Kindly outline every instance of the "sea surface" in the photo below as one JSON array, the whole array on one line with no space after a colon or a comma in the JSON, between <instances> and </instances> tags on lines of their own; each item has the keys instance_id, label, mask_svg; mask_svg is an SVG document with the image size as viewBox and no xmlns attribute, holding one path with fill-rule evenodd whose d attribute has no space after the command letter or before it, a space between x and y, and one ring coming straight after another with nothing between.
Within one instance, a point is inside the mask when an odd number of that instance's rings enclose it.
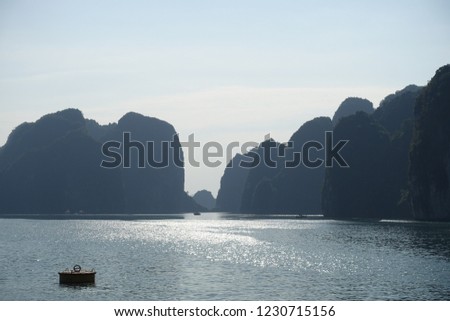
<instances>
[{"instance_id":1,"label":"sea surface","mask_svg":"<svg viewBox=\"0 0 450 321\"><path fill-rule=\"evenodd\" d=\"M0 219L0 300L249 300L450 300L450 225L445 223L429 223L381 221L377 222L338 221L277 216L264 217L210 213L197 216L190 214L171 216L137 216L96 219L79 219L61 220L37 218L15 219ZM58 272L75 264L97 270L96 284L92 286L68 286L59 284Z\"/></svg>"}]
</instances>

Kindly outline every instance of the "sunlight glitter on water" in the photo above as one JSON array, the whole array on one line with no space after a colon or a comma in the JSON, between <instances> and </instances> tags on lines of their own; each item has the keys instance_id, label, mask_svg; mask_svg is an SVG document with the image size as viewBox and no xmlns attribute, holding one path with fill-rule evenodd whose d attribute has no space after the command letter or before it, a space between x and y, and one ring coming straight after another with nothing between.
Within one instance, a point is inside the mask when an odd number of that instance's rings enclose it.
<instances>
[{"instance_id":1,"label":"sunlight glitter on water","mask_svg":"<svg viewBox=\"0 0 450 321\"><path fill-rule=\"evenodd\" d=\"M325 273L342 268L341 260L336 257L333 261L328 254L325 264L321 253L308 252L303 249L304 245L296 244L279 249L279 245L274 246L275 240L266 240L260 237L269 230L311 230L314 224L293 224L284 220L259 222L251 221L223 221L193 220L191 221L155 221L118 223L109 221L108 234L93 234L105 238L109 241L134 239L139 240L144 244L158 246L165 245L166 250L203 258L213 261L220 261L238 264L248 264L259 267L284 267L290 270L314 270ZM103 230L104 222L99 222Z\"/></svg>"},{"instance_id":2,"label":"sunlight glitter on water","mask_svg":"<svg viewBox=\"0 0 450 321\"><path fill-rule=\"evenodd\" d=\"M118 299L158 300L179 299L195 300L224 299L261 300L273 298L289 300L360 299L441 299L450 297L450 277L448 273L450 261L450 225L388 222L376 223L342 222L318 220L258 219L242 217L238 219L209 218L203 214L200 219L194 219L191 213L188 219L98 220L2 220L0 239L0 263L4 268L0 283L0 297L4 299ZM98 270L97 286L79 291L58 286L56 272L75 263ZM16 274L19 265L23 272L19 281Z\"/></svg>"}]
</instances>

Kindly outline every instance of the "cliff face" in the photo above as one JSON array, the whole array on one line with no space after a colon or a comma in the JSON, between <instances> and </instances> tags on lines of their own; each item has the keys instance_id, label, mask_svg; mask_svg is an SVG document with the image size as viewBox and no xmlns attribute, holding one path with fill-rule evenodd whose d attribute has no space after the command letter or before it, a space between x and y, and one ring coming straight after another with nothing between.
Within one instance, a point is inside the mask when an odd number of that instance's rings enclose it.
<instances>
[{"instance_id":1,"label":"cliff face","mask_svg":"<svg viewBox=\"0 0 450 321\"><path fill-rule=\"evenodd\" d=\"M423 88L415 85L410 85L398 91L393 94L389 95L382 100L379 107L375 111L373 114L374 119L378 121L390 134L404 130L402 127L405 121L412 121L414 118L414 108L418 96ZM412 129L412 122L406 125Z\"/></svg>"},{"instance_id":2,"label":"cliff face","mask_svg":"<svg viewBox=\"0 0 450 321\"><path fill-rule=\"evenodd\" d=\"M35 123L22 124L11 133L5 146L1 149L0 162L0 213L63 213L68 210L72 212L85 211L100 213L117 213L123 210L123 200L120 177L117 173L101 169L99 165L101 161L101 144L97 142L88 135L85 129L83 116L78 110L70 109L42 117Z\"/></svg>"},{"instance_id":3,"label":"cliff face","mask_svg":"<svg viewBox=\"0 0 450 321\"><path fill-rule=\"evenodd\" d=\"M280 155L281 153L279 149L284 147L271 139L261 143L258 148L256 148L247 154L254 159L260 159L258 165L250 167L243 191L240 211L243 213L273 213L277 211L276 195L277 195L273 182L274 177L280 172L284 164L283 159Z\"/></svg>"},{"instance_id":4,"label":"cliff face","mask_svg":"<svg viewBox=\"0 0 450 321\"><path fill-rule=\"evenodd\" d=\"M130 139L144 144L148 141L154 142L155 162L162 159L161 142L174 140L175 130L171 125L160 120L133 113L126 114L117 124L102 126L93 121L85 120L81 112L74 109L68 109L57 113L46 115L34 123L25 123L16 128L10 135L6 144L0 150L0 213L62 213L66 212L107 213L166 213L188 211L195 207L194 202L187 202L184 190L184 170L182 166L174 166L174 150L177 150L182 162L182 150L175 135L174 149L168 151L168 166L164 168L154 168L147 165L143 168L138 168L137 148L130 148L130 168L124 168L124 159L114 170L99 166L106 157L102 153L102 143L113 140L123 144L116 151L124 156L123 133L129 133Z\"/></svg>"},{"instance_id":5,"label":"cliff face","mask_svg":"<svg viewBox=\"0 0 450 321\"><path fill-rule=\"evenodd\" d=\"M409 199L408 186L409 148L412 135L413 113L415 102L422 88L415 86L409 86L404 89L386 97L373 114L359 113L343 118L336 126L334 132L336 140L343 139L349 141L342 153L350 168L331 167L326 170L326 176L322 196L323 211L326 216L338 218L412 218L412 211Z\"/></svg>"},{"instance_id":6,"label":"cliff face","mask_svg":"<svg viewBox=\"0 0 450 321\"><path fill-rule=\"evenodd\" d=\"M124 142L123 166L117 169L121 173L125 204L125 211L131 213L169 213L181 211L180 202L184 189L184 168L175 166L175 156L183 160L183 153L173 126L161 120L134 113L128 113L121 118L117 124L104 136L103 141L115 140L121 142L125 140L124 133L129 133L129 141L133 144L138 141L145 146L145 167L139 168L138 148L131 146L129 156L126 158ZM168 164L158 169L148 164L149 158L158 163L164 161L165 156ZM172 141L176 144L174 148L169 148ZM126 169L127 158L130 162L130 167ZM152 142L153 146L148 147L147 142ZM164 149L164 143L168 148ZM151 151L154 155L148 155Z\"/></svg>"},{"instance_id":7,"label":"cliff face","mask_svg":"<svg viewBox=\"0 0 450 321\"><path fill-rule=\"evenodd\" d=\"M321 206L321 195L325 172L325 164L323 163L319 166L314 168L303 163L298 166L293 168L283 167L278 175L274 179L273 184L276 191L276 207L278 212L283 213L316 214L322 213ZM293 153L301 153L305 143L310 142L318 142L325 147L325 131L332 131L332 123L330 118L326 117L319 117L307 122L296 131L289 140L294 147L286 150L286 161L294 159ZM312 148L309 151L309 159L313 162L319 159L325 160L325 149L319 150Z\"/></svg>"},{"instance_id":8,"label":"cliff face","mask_svg":"<svg viewBox=\"0 0 450 321\"><path fill-rule=\"evenodd\" d=\"M386 147L389 142L389 138L385 131L367 114L361 112L342 119L334 130L334 140L349 140L341 154L348 164L349 168L342 168L338 166L327 168L322 197L323 210L325 217L342 218L352 218L356 217L371 218L380 216L380 209L385 207L382 203L386 177L384 172L385 164L383 157L386 153Z\"/></svg>"},{"instance_id":9,"label":"cliff face","mask_svg":"<svg viewBox=\"0 0 450 321\"><path fill-rule=\"evenodd\" d=\"M450 135L450 65L446 65L438 70L421 94L414 111L415 115L414 132L410 155L410 168L409 175L412 204L415 218L423 220L450 220L450 147L449 143Z\"/></svg>"},{"instance_id":10,"label":"cliff face","mask_svg":"<svg viewBox=\"0 0 450 321\"><path fill-rule=\"evenodd\" d=\"M240 211L242 196L247 178L249 169L240 166L240 162L247 159L242 155L237 153L227 165L221 180L216 202L217 208L222 211L236 213Z\"/></svg>"},{"instance_id":11,"label":"cliff face","mask_svg":"<svg viewBox=\"0 0 450 321\"><path fill-rule=\"evenodd\" d=\"M218 195L217 202L219 209L233 212L266 214L271 213L301 213L306 214L321 213L321 194L324 177L325 163L315 166L303 163L302 157L304 150L305 143L315 142L325 146L325 132L332 130L331 118L319 117L304 124L290 139L289 146L270 140L261 143L259 147L254 149L244 156L238 154L232 161L233 169L230 163L221 179L221 188ZM308 148L309 154L308 159L312 162L325 159L325 148ZM247 168L236 166L241 160L248 162L256 159L261 160L257 165ZM293 167L285 165L295 163L298 155L300 161Z\"/></svg>"}]
</instances>

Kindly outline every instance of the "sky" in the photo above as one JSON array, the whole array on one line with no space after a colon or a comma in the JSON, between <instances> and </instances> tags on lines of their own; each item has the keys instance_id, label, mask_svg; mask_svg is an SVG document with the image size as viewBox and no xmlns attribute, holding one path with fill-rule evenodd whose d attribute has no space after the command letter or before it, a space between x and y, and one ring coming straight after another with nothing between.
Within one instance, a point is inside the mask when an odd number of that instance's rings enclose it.
<instances>
[{"instance_id":1,"label":"sky","mask_svg":"<svg viewBox=\"0 0 450 321\"><path fill-rule=\"evenodd\" d=\"M348 96L368 98L376 107L384 97L410 84L425 85L440 66L450 63L450 2L445 0L379 1L227 0L94 1L0 0L0 146L5 143L10 132L21 123L35 121L45 114L71 107L80 109L86 118L94 119L103 124L118 121L128 110L163 119L173 125L184 142L191 133L202 145L212 140L225 146L232 142L262 142L266 134L283 143L305 122L319 116L332 116L341 102ZM226 162L223 156L221 166L215 168L186 166L185 188L191 195L202 189L208 189L216 196ZM194 156L201 161L200 149Z\"/></svg>"}]
</instances>

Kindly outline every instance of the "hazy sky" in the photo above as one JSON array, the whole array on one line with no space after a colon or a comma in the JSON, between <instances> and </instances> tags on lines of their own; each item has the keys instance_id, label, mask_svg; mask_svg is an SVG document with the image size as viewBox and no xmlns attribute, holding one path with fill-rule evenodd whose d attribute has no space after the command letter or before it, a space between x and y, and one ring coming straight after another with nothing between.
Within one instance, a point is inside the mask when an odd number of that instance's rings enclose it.
<instances>
[{"instance_id":1,"label":"hazy sky","mask_svg":"<svg viewBox=\"0 0 450 321\"><path fill-rule=\"evenodd\" d=\"M184 141L191 132L201 142L218 141L224 144L234 141L262 141L266 133L282 143L306 121L318 116L332 116L339 104L349 95L370 99L376 107L383 97L412 83L425 85L437 68L450 62L450 1L361 1L215 0L105 1L42 1L0 0L0 145L4 144L11 130L23 121L34 121L44 114L70 107L80 108L85 116L103 123L115 122L129 110L163 119L173 124ZM191 194L206 187L216 195L225 164L218 168L186 168L186 188Z\"/></svg>"}]
</instances>

